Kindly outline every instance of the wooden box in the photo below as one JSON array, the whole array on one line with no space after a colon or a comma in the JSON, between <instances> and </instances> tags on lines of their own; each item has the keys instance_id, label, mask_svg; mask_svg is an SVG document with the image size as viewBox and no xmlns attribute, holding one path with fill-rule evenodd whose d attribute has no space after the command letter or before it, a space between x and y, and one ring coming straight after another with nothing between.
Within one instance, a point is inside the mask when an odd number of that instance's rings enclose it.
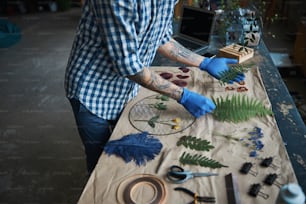
<instances>
[{"instance_id":1,"label":"wooden box","mask_svg":"<svg viewBox=\"0 0 306 204\"><path fill-rule=\"evenodd\" d=\"M220 57L233 58L237 59L239 64L253 57L254 55L254 49L247 47L243 47L240 45L236 44L233 44L229 45L220 49L219 50L218 56Z\"/></svg>"}]
</instances>

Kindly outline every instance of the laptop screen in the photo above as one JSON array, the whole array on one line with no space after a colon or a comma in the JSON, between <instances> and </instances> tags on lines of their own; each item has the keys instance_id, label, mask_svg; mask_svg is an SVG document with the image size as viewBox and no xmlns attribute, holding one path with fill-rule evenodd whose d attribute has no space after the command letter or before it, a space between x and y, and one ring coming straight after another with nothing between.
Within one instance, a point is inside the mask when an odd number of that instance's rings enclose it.
<instances>
[{"instance_id":1,"label":"laptop screen","mask_svg":"<svg viewBox=\"0 0 306 204\"><path fill-rule=\"evenodd\" d=\"M180 23L179 32L181 34L185 36L190 37L197 39L201 41L208 42L211 34L214 22L215 13L213 12L198 8L184 6L183 9L182 18Z\"/></svg>"}]
</instances>

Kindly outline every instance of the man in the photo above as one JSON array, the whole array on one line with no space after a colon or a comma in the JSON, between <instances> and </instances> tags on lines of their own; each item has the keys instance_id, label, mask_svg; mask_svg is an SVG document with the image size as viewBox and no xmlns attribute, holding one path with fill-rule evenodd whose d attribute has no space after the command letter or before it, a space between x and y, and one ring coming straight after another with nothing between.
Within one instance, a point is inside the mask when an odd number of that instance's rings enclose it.
<instances>
[{"instance_id":1,"label":"man","mask_svg":"<svg viewBox=\"0 0 306 204\"><path fill-rule=\"evenodd\" d=\"M218 79L218 73L228 69L227 63L236 63L236 60L220 58L209 59L196 54L188 50L172 39L172 28L173 12L176 0L87 0L84 5L82 14L73 45L65 76L65 85L67 96L71 103L80 135L85 148L88 172L92 172L104 147L110 136L111 132L109 127L115 124L125 104L137 94L140 85L149 89L170 97L176 100L186 108L195 118L214 111L215 105L210 99L184 88L179 87L164 79L148 68L153 60L157 51L172 60L176 60L189 66L199 67L202 71L206 71ZM242 80L244 76L238 76L236 81Z\"/></svg>"}]
</instances>

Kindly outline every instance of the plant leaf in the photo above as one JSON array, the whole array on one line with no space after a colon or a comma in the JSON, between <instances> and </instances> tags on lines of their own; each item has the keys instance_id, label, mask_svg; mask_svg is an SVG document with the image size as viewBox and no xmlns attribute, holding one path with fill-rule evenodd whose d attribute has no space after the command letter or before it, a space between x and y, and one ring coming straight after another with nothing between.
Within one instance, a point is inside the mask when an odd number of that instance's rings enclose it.
<instances>
[{"instance_id":1,"label":"plant leaf","mask_svg":"<svg viewBox=\"0 0 306 204\"><path fill-rule=\"evenodd\" d=\"M248 71L254 64L252 63L248 63L250 64L239 64L231 65L230 69L227 70L220 73L219 75L220 77L219 82L222 84L229 83L229 82L234 80L237 76L237 75L242 74ZM239 50L244 48L245 47L241 47Z\"/></svg>"},{"instance_id":2,"label":"plant leaf","mask_svg":"<svg viewBox=\"0 0 306 204\"><path fill-rule=\"evenodd\" d=\"M169 101L169 97L164 95L160 95L156 96L156 99L159 99L163 101Z\"/></svg>"},{"instance_id":3,"label":"plant leaf","mask_svg":"<svg viewBox=\"0 0 306 204\"><path fill-rule=\"evenodd\" d=\"M213 115L217 120L237 123L249 120L252 117L269 115L273 115L273 111L267 108L259 101L255 99L248 98L244 94L241 98L240 95L233 95L232 97L226 96L226 100L225 100L221 97L217 99L212 98L216 105L216 109L214 110Z\"/></svg>"},{"instance_id":4,"label":"plant leaf","mask_svg":"<svg viewBox=\"0 0 306 204\"><path fill-rule=\"evenodd\" d=\"M154 108L158 109L159 110L166 110L167 109L167 105L163 104L165 103L159 102L161 103L156 103L154 104Z\"/></svg>"},{"instance_id":5,"label":"plant leaf","mask_svg":"<svg viewBox=\"0 0 306 204\"><path fill-rule=\"evenodd\" d=\"M255 35L252 33L251 35L253 40L255 40Z\"/></svg>"},{"instance_id":6,"label":"plant leaf","mask_svg":"<svg viewBox=\"0 0 306 204\"><path fill-rule=\"evenodd\" d=\"M213 148L215 147L209 144L211 143L209 141L198 138L191 136L182 136L177 143L177 146L183 145L184 147L192 149L199 151L208 151Z\"/></svg>"},{"instance_id":7,"label":"plant leaf","mask_svg":"<svg viewBox=\"0 0 306 204\"><path fill-rule=\"evenodd\" d=\"M202 156L198 154L192 155L188 153L184 152L181 156L179 160L181 164L186 165L184 164L194 165L198 165L204 167L214 168L229 167L219 163L219 162L212 159L210 159L204 156Z\"/></svg>"},{"instance_id":8,"label":"plant leaf","mask_svg":"<svg viewBox=\"0 0 306 204\"><path fill-rule=\"evenodd\" d=\"M157 116L153 116L149 121L148 119L148 124L153 128L155 128L155 124L158 119L159 119L159 115L155 115Z\"/></svg>"}]
</instances>

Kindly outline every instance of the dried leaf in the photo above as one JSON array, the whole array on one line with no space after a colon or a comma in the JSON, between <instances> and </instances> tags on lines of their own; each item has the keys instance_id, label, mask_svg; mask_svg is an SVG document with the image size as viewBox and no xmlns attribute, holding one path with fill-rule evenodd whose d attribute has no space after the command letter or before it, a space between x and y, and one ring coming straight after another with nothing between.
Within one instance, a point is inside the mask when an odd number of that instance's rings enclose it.
<instances>
[{"instance_id":1,"label":"dried leaf","mask_svg":"<svg viewBox=\"0 0 306 204\"><path fill-rule=\"evenodd\" d=\"M184 147L192 149L199 151L208 151L213 148L215 147L211 145L210 146L210 142L206 140L199 138L198 138L191 136L182 136L177 143L177 146L183 145Z\"/></svg>"},{"instance_id":2,"label":"dried leaf","mask_svg":"<svg viewBox=\"0 0 306 204\"><path fill-rule=\"evenodd\" d=\"M212 159L210 159L204 156L198 154L192 155L188 153L184 152L181 156L179 160L181 164L186 165L184 164L194 165L198 165L204 167L214 168L229 167L219 163L219 162Z\"/></svg>"},{"instance_id":3,"label":"dried leaf","mask_svg":"<svg viewBox=\"0 0 306 204\"><path fill-rule=\"evenodd\" d=\"M236 123L246 121L250 119L252 117L260 116L271 115L273 114L272 110L271 110L267 108L259 101L255 99L251 99L244 95L242 97L239 95L233 95L230 99L228 95L227 95L225 99L222 97L216 98L218 99L212 98L216 105L216 108L213 113L214 117L218 120L223 121L233 122Z\"/></svg>"}]
</instances>

